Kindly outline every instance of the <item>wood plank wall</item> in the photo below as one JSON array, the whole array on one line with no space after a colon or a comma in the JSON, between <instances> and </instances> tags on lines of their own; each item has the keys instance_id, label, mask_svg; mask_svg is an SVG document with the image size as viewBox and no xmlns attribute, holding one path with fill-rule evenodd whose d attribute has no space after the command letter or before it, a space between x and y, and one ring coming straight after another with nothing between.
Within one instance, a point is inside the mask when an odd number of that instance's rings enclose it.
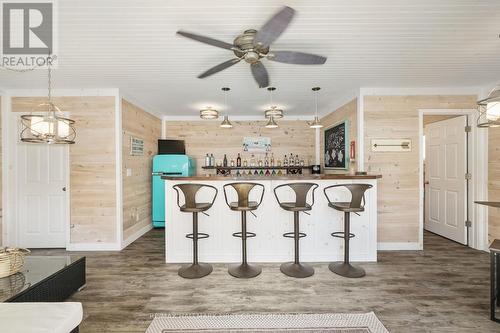
<instances>
[{"instance_id":1,"label":"wood plank wall","mask_svg":"<svg viewBox=\"0 0 500 333\"><path fill-rule=\"evenodd\" d=\"M61 109L70 114L71 118L75 120L77 133L76 144L70 146L70 186L71 208L71 243L116 242L116 178L115 123L115 97L58 97L53 100ZM21 97L13 97L12 102L12 112L27 112L46 100L45 98Z\"/></svg>"},{"instance_id":2,"label":"wood plank wall","mask_svg":"<svg viewBox=\"0 0 500 333\"><path fill-rule=\"evenodd\" d=\"M489 171L488 178L488 200L493 201L500 201L500 128L490 128L489 131L488 153L489 161L488 167ZM496 239L500 239L500 208L489 208L488 209L488 214L489 230L488 234L490 242Z\"/></svg>"},{"instance_id":3,"label":"wood plank wall","mask_svg":"<svg viewBox=\"0 0 500 333\"><path fill-rule=\"evenodd\" d=\"M322 172L327 173L345 173L347 170L324 170L324 134L326 129L345 120L349 120L349 129L348 148L351 141L357 141L357 99L353 99L353 100L340 107L336 110L327 115L321 119L321 123L324 127L321 129L320 142L320 157ZM356 158L358 152L356 150ZM349 155L349 150L347 152Z\"/></svg>"},{"instance_id":4,"label":"wood plank wall","mask_svg":"<svg viewBox=\"0 0 500 333\"><path fill-rule=\"evenodd\" d=\"M419 171L418 109L473 109L476 105L476 96L364 96L365 154L364 159L366 172L383 175L378 184L378 242L419 242ZM371 151L370 143L373 138L408 138L412 140L412 151L405 153L375 153Z\"/></svg>"},{"instance_id":5,"label":"wood plank wall","mask_svg":"<svg viewBox=\"0 0 500 333\"><path fill-rule=\"evenodd\" d=\"M262 136L271 138L272 150L276 159L283 159L284 154L297 154L309 164L314 162L315 131L309 128L305 121L278 121L279 128L273 129L264 128L265 121L233 121L233 129L223 129L219 127L221 121L210 121L170 121L166 123L166 138L171 139L178 139L185 140L186 146L186 153L196 159L197 169L197 174L205 174L210 173L201 169L204 163L206 153L213 153L219 163L227 153L228 159L236 159L238 153L242 153L242 159L249 159L251 154L242 152L243 137L257 137Z\"/></svg>"},{"instance_id":6,"label":"wood plank wall","mask_svg":"<svg viewBox=\"0 0 500 333\"><path fill-rule=\"evenodd\" d=\"M3 155L2 134L2 125L1 121L2 107L2 96L0 96L0 246L2 246L3 238L2 240L3 232L3 224L2 226L3 220L3 207L2 188L2 171Z\"/></svg>"},{"instance_id":7,"label":"wood plank wall","mask_svg":"<svg viewBox=\"0 0 500 333\"><path fill-rule=\"evenodd\" d=\"M161 129L162 123L160 119L152 115L135 105L125 100L122 100L122 120L123 142L122 167L123 183L123 220L124 240L141 229L151 224L151 181L152 157L157 154L157 141L161 136ZM131 137L136 137L144 140L144 156L130 156L130 141ZM130 169L132 175L127 177L127 169Z\"/></svg>"}]
</instances>

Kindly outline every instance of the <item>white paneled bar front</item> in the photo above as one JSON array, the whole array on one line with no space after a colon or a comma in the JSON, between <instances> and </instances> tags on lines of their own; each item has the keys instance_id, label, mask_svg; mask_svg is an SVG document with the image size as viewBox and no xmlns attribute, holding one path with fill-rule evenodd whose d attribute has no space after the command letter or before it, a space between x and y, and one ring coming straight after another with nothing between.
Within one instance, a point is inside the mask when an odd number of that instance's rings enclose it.
<instances>
[{"instance_id":1,"label":"white paneled bar front","mask_svg":"<svg viewBox=\"0 0 500 333\"><path fill-rule=\"evenodd\" d=\"M273 190L276 186L293 182L313 182L319 185L315 192L315 202L309 216L300 212L300 231L308 235L300 239L300 260L306 262L320 262L339 261L343 260L344 240L332 237L330 233L344 230L344 214L329 207L323 191L325 187L338 184L366 183L374 186L366 192L366 210L359 215L351 214L351 232L357 236L351 239L350 250L351 261L377 261L377 178L357 179L354 175L352 179L313 179L308 179L293 180L269 179L248 180L228 177L214 177L214 179L200 177L181 179L175 178L165 179L166 193L166 263L186 263L192 261L192 241L184 236L192 232L192 213L182 213L177 205L177 194L172 186L183 183L200 183L217 187L218 195L212 208L207 211L210 216L199 214L199 232L206 233L211 237L198 241L199 260L203 262L222 263L239 262L241 258L241 239L233 237L233 233L241 231L241 213L229 209L224 198L223 186L228 183L244 181L256 182L264 185L264 195L261 206L255 211L256 217L247 213L247 231L256 233L257 237L248 239L248 261L253 262L284 262L293 260L294 243L292 239L282 237L284 233L293 231L293 213L280 208L274 196ZM343 188L328 191L332 201L350 201L350 194L347 189ZM211 202L210 190L202 190L197 195L196 202ZM295 195L290 188L281 193L280 199L293 202ZM249 200L259 200L259 192L256 188ZM228 191L228 202L236 201L236 194Z\"/></svg>"}]
</instances>

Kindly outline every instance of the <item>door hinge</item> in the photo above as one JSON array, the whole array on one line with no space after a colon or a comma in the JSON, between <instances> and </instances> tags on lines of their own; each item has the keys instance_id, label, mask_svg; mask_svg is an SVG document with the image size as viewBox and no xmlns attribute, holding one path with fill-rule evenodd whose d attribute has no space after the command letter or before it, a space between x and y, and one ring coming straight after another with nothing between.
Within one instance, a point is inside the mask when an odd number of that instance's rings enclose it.
<instances>
[{"instance_id":1,"label":"door hinge","mask_svg":"<svg viewBox=\"0 0 500 333\"><path fill-rule=\"evenodd\" d=\"M466 181L467 180L471 180L472 178L472 174L470 173L466 173L465 176Z\"/></svg>"},{"instance_id":2,"label":"door hinge","mask_svg":"<svg viewBox=\"0 0 500 333\"><path fill-rule=\"evenodd\" d=\"M465 222L465 226L467 227L471 227L472 223L471 221L467 220Z\"/></svg>"},{"instance_id":3,"label":"door hinge","mask_svg":"<svg viewBox=\"0 0 500 333\"><path fill-rule=\"evenodd\" d=\"M466 125L468 126L465 126L465 132L467 132L467 133L471 132L472 129L470 125Z\"/></svg>"}]
</instances>

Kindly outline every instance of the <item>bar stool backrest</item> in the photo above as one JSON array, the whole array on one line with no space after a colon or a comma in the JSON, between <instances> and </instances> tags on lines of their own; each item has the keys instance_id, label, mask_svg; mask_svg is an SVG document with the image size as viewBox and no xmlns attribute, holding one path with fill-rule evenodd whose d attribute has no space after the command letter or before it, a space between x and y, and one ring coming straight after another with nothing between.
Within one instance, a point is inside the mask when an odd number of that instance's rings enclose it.
<instances>
[{"instance_id":1,"label":"bar stool backrest","mask_svg":"<svg viewBox=\"0 0 500 333\"><path fill-rule=\"evenodd\" d=\"M180 194L178 189L180 189L184 196L184 202L185 208L189 209L192 208L196 208L196 195L201 188L210 188L214 190L214 196L212 200L212 205L215 200L218 191L214 186L203 184L188 183L184 184L178 184L173 186L177 193L177 203L180 208Z\"/></svg>"},{"instance_id":2,"label":"bar stool backrest","mask_svg":"<svg viewBox=\"0 0 500 333\"><path fill-rule=\"evenodd\" d=\"M340 185L335 185L329 186L324 188L324 192L327 199L330 203L332 203L327 194L327 190L332 188L339 187L344 187L348 189L351 193L351 199L349 208L358 209L364 208L365 200L365 191L373 187L372 185L368 184L342 184Z\"/></svg>"},{"instance_id":3,"label":"bar stool backrest","mask_svg":"<svg viewBox=\"0 0 500 333\"><path fill-rule=\"evenodd\" d=\"M226 204L227 202L229 206L227 199L227 195L226 188L229 186L233 187L237 194L238 198L238 207L243 208L249 208L249 197L251 192L256 186L262 188L262 193L258 205L260 205L262 201L264 193L264 186L258 183L244 182L239 183L231 183L224 185L223 190L224 188L224 193L226 200Z\"/></svg>"},{"instance_id":4,"label":"bar stool backrest","mask_svg":"<svg viewBox=\"0 0 500 333\"><path fill-rule=\"evenodd\" d=\"M314 205L314 192L318 186L317 184L313 183L308 183L304 182L302 183L293 183L280 185L274 188L274 192L276 199L280 202L277 195L276 190L283 187L290 187L295 193L296 198L295 201L295 207L305 207L307 203L307 196L312 187L312 201L311 206Z\"/></svg>"}]
</instances>

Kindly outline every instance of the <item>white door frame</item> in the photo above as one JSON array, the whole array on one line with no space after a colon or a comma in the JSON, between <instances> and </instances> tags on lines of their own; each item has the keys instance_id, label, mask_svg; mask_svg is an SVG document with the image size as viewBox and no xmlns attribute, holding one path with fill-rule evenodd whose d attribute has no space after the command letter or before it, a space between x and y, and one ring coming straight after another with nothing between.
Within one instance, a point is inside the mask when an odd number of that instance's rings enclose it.
<instances>
[{"instance_id":1,"label":"white door frame","mask_svg":"<svg viewBox=\"0 0 500 333\"><path fill-rule=\"evenodd\" d=\"M423 151L424 153L423 140L424 131L423 118L424 115L465 115L469 116L469 124L471 127L471 133L469 137L469 171L472 175L472 179L469 185L469 217L472 222L469 233L469 246L475 249L482 250L487 250L488 244L488 217L487 208L480 205L473 204L473 200L486 200L488 195L488 131L476 127L476 122L478 114L476 109L419 109L419 209L419 242L421 249L423 245L424 219L423 213L424 207L424 188Z\"/></svg>"}]
</instances>

